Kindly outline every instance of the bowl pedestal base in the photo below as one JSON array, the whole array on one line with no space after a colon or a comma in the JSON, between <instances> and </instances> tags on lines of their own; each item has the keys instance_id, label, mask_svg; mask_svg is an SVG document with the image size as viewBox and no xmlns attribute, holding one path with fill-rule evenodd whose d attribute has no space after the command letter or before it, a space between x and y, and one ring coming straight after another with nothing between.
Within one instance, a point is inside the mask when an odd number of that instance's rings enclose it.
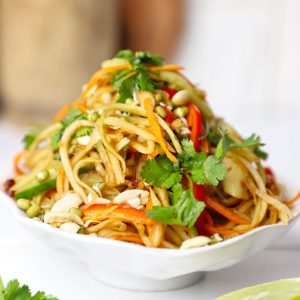
<instances>
[{"instance_id":1,"label":"bowl pedestal base","mask_svg":"<svg viewBox=\"0 0 300 300\"><path fill-rule=\"evenodd\" d=\"M159 280L145 277L135 276L128 274L116 271L109 270L102 268L98 268L93 266L89 266L88 269L89 271L95 279L101 281L101 282L110 286L123 289L136 291L153 292L165 291L172 290L181 289L192 285L198 282L204 278L206 272L197 272L184 275L169 279Z\"/></svg>"}]
</instances>

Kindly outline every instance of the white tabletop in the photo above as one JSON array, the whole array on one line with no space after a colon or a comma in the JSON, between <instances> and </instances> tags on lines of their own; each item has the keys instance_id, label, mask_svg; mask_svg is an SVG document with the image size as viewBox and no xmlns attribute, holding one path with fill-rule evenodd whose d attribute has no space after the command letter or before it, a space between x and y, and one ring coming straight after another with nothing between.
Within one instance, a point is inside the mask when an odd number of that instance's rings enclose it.
<instances>
[{"instance_id":1,"label":"white tabletop","mask_svg":"<svg viewBox=\"0 0 300 300\"><path fill-rule=\"evenodd\" d=\"M64 300L102 299L173 299L196 299L211 300L217 296L235 289L272 280L293 277L300 277L300 223L296 224L286 235L266 250L253 256L244 262L232 267L219 271L208 273L203 281L191 287L176 291L160 293L140 293L116 289L103 285L90 276L83 265L59 254L38 243L19 226L13 219L10 211L0 202L0 274L5 281L16 277L22 282L28 284L34 290L42 289ZM288 182L295 186L300 188L299 171L300 164L299 151L300 141L298 131L300 127L300 119L296 117L271 116L267 117L231 116L230 120L246 136L254 132L260 133L264 141L267 145L266 149L270 154L269 162L284 181ZM26 130L3 120L0 123L1 148L0 163L0 179L3 180L7 169L11 169L11 159L14 152L21 148L20 141Z\"/></svg>"}]
</instances>

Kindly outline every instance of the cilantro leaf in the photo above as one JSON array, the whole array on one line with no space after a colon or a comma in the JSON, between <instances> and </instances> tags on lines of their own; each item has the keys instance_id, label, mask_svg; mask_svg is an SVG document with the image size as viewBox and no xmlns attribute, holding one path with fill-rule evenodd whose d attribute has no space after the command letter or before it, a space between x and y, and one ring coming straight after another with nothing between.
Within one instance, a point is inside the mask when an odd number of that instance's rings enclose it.
<instances>
[{"instance_id":1,"label":"cilantro leaf","mask_svg":"<svg viewBox=\"0 0 300 300\"><path fill-rule=\"evenodd\" d=\"M29 289L28 286L24 285L20 287L19 287L18 291L14 294L13 299L16 300L31 300L31 294Z\"/></svg>"},{"instance_id":2,"label":"cilantro leaf","mask_svg":"<svg viewBox=\"0 0 300 300\"><path fill-rule=\"evenodd\" d=\"M24 136L22 141L24 145L25 150L26 149L30 149L29 148L36 138L38 134L37 130L32 132L28 133Z\"/></svg>"},{"instance_id":3,"label":"cilantro leaf","mask_svg":"<svg viewBox=\"0 0 300 300\"><path fill-rule=\"evenodd\" d=\"M48 296L43 292L40 291L38 292L33 296L32 296L31 300L59 300L56 297Z\"/></svg>"},{"instance_id":4,"label":"cilantro leaf","mask_svg":"<svg viewBox=\"0 0 300 300\"><path fill-rule=\"evenodd\" d=\"M137 78L137 87L141 90L146 90L150 92L153 92L154 90L154 84L152 79L148 76L146 72L142 71L138 73Z\"/></svg>"},{"instance_id":5,"label":"cilantro leaf","mask_svg":"<svg viewBox=\"0 0 300 300\"><path fill-rule=\"evenodd\" d=\"M191 190L183 190L181 184L176 184L171 191L173 191L171 201L174 205L167 207L155 206L150 210L147 213L150 218L164 224L173 224L180 225L186 227L192 227L205 207L205 204L196 200Z\"/></svg>"},{"instance_id":6,"label":"cilantro leaf","mask_svg":"<svg viewBox=\"0 0 300 300\"><path fill-rule=\"evenodd\" d=\"M125 49L126 50L121 50L117 53L115 57L128 59L132 65L150 64L151 65L160 66L163 64L163 60L160 55L152 53L148 51L139 51L134 54L131 50Z\"/></svg>"},{"instance_id":7,"label":"cilantro leaf","mask_svg":"<svg viewBox=\"0 0 300 300\"><path fill-rule=\"evenodd\" d=\"M141 175L145 182L149 184L153 184L154 186L159 187L169 188L182 180L182 176L179 171L179 167L171 162L166 156L161 156L155 160L146 160L141 170Z\"/></svg>"},{"instance_id":8,"label":"cilantro leaf","mask_svg":"<svg viewBox=\"0 0 300 300\"><path fill-rule=\"evenodd\" d=\"M170 198L171 206L167 207L153 207L148 213L149 217L164 224L176 224L189 227L193 226L205 206L204 202L198 202L193 195L192 187L192 183L216 185L226 176L226 168L219 158L212 155L206 157L204 153L196 152L192 141L188 140L182 140L183 152L177 155L178 162L174 163L168 159L165 155L159 157L155 160L147 160L141 170L141 176L144 181L157 187L171 188ZM190 180L189 190L184 190L180 182L184 176Z\"/></svg>"},{"instance_id":9,"label":"cilantro leaf","mask_svg":"<svg viewBox=\"0 0 300 300\"><path fill-rule=\"evenodd\" d=\"M137 74L125 79L121 78L117 81L115 81L114 86L115 88L118 87L120 96L117 102L120 103L125 103L126 99L131 98L133 98L133 91L138 88L137 87L136 85L137 83Z\"/></svg>"},{"instance_id":10,"label":"cilantro leaf","mask_svg":"<svg viewBox=\"0 0 300 300\"><path fill-rule=\"evenodd\" d=\"M115 57L120 58L130 59L134 57L134 55L132 51L128 49L123 49L125 50L120 50L116 55Z\"/></svg>"},{"instance_id":11,"label":"cilantro leaf","mask_svg":"<svg viewBox=\"0 0 300 300\"><path fill-rule=\"evenodd\" d=\"M217 146L215 156L220 159L222 159L228 151L234 148L253 147L257 147L265 145L261 143L260 142L259 138L257 135L253 134L248 138L240 143L238 143L234 142L225 132L222 137Z\"/></svg>"},{"instance_id":12,"label":"cilantro leaf","mask_svg":"<svg viewBox=\"0 0 300 300\"><path fill-rule=\"evenodd\" d=\"M130 59L131 64L135 65L144 64L148 64L157 66L161 66L163 63L163 61L160 55L152 53L148 51L139 51Z\"/></svg>"},{"instance_id":13,"label":"cilantro leaf","mask_svg":"<svg viewBox=\"0 0 300 300\"><path fill-rule=\"evenodd\" d=\"M226 174L226 168L218 157L211 155L206 157L204 153L195 151L192 141L186 140L182 141L183 150L181 154L178 154L179 163L174 164L165 156L160 156L155 160L148 160L142 168L141 173L142 178L149 184L152 184L157 187L164 187L169 188L181 180L183 175L188 177L190 173L192 181L198 184L206 184L217 185L222 180L223 180Z\"/></svg>"},{"instance_id":14,"label":"cilantro leaf","mask_svg":"<svg viewBox=\"0 0 300 300\"><path fill-rule=\"evenodd\" d=\"M65 128L67 127L75 121L78 120L86 120L87 118L83 115L81 111L76 108L71 108L67 115L66 116L61 122L61 123Z\"/></svg>"},{"instance_id":15,"label":"cilantro leaf","mask_svg":"<svg viewBox=\"0 0 300 300\"><path fill-rule=\"evenodd\" d=\"M25 285L20 286L20 284L17 279L9 281L6 287L4 285L0 276L0 300L59 300L56 298L51 296L47 296L44 292L37 292L33 297L31 294L29 287Z\"/></svg>"},{"instance_id":16,"label":"cilantro leaf","mask_svg":"<svg viewBox=\"0 0 300 300\"><path fill-rule=\"evenodd\" d=\"M178 158L184 168L188 171L190 171L196 167L200 168L205 160L205 154L202 152L196 152L194 148L193 142L190 140L186 139L182 141L183 152L178 155Z\"/></svg>"},{"instance_id":17,"label":"cilantro leaf","mask_svg":"<svg viewBox=\"0 0 300 300\"><path fill-rule=\"evenodd\" d=\"M133 91L136 90L146 90L150 92L154 92L153 91L157 85L154 80L151 79L148 74L144 71L138 71L135 75L131 69L128 70L125 70L119 73L113 80L113 84L114 88L119 89L120 96L117 102L120 103L124 103L128 98L132 98L133 96ZM130 76L128 76L132 73L134 75Z\"/></svg>"},{"instance_id":18,"label":"cilantro leaf","mask_svg":"<svg viewBox=\"0 0 300 300\"><path fill-rule=\"evenodd\" d=\"M226 171L226 169L219 159L211 155L206 158L204 153L200 152L196 152L193 145L193 142L189 140L182 140L183 151L178 157L182 166L186 169L186 171L192 173L191 179L198 184L206 184L217 185L219 181L224 179Z\"/></svg>"},{"instance_id":19,"label":"cilantro leaf","mask_svg":"<svg viewBox=\"0 0 300 300\"><path fill-rule=\"evenodd\" d=\"M78 129L75 134L76 137L80 137L88 135L92 132L92 128L90 127L82 127Z\"/></svg>"},{"instance_id":20,"label":"cilantro leaf","mask_svg":"<svg viewBox=\"0 0 300 300\"><path fill-rule=\"evenodd\" d=\"M262 150L258 147L255 151L255 154L260 158L264 160L266 160L268 157L268 153Z\"/></svg>"},{"instance_id":21,"label":"cilantro leaf","mask_svg":"<svg viewBox=\"0 0 300 300\"><path fill-rule=\"evenodd\" d=\"M14 280L10 281L7 285L6 290L5 288L4 293L5 299L14 299L14 298L17 293L19 289L20 288L19 283L17 280Z\"/></svg>"},{"instance_id":22,"label":"cilantro leaf","mask_svg":"<svg viewBox=\"0 0 300 300\"><path fill-rule=\"evenodd\" d=\"M31 294L29 289L26 285L22 286L20 286L18 281L17 280L13 280L8 283L6 288L4 291L4 299L7 300L30 300L31 298Z\"/></svg>"},{"instance_id":23,"label":"cilantro leaf","mask_svg":"<svg viewBox=\"0 0 300 300\"><path fill-rule=\"evenodd\" d=\"M127 69L125 70L124 70L119 73L113 78L113 82L112 83L114 88L119 89L122 85L122 83L125 77L129 75L129 74L133 72L132 69Z\"/></svg>"},{"instance_id":24,"label":"cilantro leaf","mask_svg":"<svg viewBox=\"0 0 300 300\"><path fill-rule=\"evenodd\" d=\"M116 57L128 59L131 66L131 68L119 72L114 76L113 81L113 87L119 90L120 97L117 102L120 103L125 103L126 99L133 98L133 90L145 90L151 92L156 88L159 88L163 86L163 83L157 81L152 79L149 75L150 74L156 73L147 66L152 65L158 66L162 65L163 61L159 55L146 51L141 51L134 53L129 50L122 50L117 53Z\"/></svg>"},{"instance_id":25,"label":"cilantro leaf","mask_svg":"<svg viewBox=\"0 0 300 300\"><path fill-rule=\"evenodd\" d=\"M57 131L52 134L50 143L51 147L52 150L55 151L59 148L59 143L62 137L64 130L62 129Z\"/></svg>"},{"instance_id":26,"label":"cilantro leaf","mask_svg":"<svg viewBox=\"0 0 300 300\"><path fill-rule=\"evenodd\" d=\"M195 158L195 154L197 154L197 152L195 150L194 145L192 141L187 139L185 139L181 142L183 149L182 153L179 154L179 158L184 161L187 160Z\"/></svg>"},{"instance_id":27,"label":"cilantro leaf","mask_svg":"<svg viewBox=\"0 0 300 300\"><path fill-rule=\"evenodd\" d=\"M87 119L83 113L82 115L82 112L76 108L71 108L67 115L66 116L61 122L63 126L63 128L53 133L51 137L51 142L50 142L52 150L55 151L59 148L59 143L61 139L66 128L70 125L75 121L80 120L85 120ZM75 133L79 132L79 134L86 132L88 127L84 127L80 129ZM85 135L87 134L82 134Z\"/></svg>"},{"instance_id":28,"label":"cilantro leaf","mask_svg":"<svg viewBox=\"0 0 300 300\"><path fill-rule=\"evenodd\" d=\"M212 185L216 185L222 180L223 180L226 174L226 168L224 164L217 158L211 155L212 156L208 156L201 167L202 168L194 168L191 172L192 174L191 179L198 184L205 184L207 183Z\"/></svg>"}]
</instances>

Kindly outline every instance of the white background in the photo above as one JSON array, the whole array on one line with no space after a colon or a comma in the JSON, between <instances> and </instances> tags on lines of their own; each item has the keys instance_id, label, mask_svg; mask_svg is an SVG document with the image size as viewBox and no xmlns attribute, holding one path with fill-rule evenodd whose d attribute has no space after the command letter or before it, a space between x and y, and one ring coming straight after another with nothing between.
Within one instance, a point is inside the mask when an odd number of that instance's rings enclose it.
<instances>
[{"instance_id":1,"label":"white background","mask_svg":"<svg viewBox=\"0 0 300 300\"><path fill-rule=\"evenodd\" d=\"M186 67L186 72L194 82L198 83L207 91L209 100L217 113L229 117L239 114L250 114L254 115L261 111L266 114L289 114L300 111L300 54L300 1L296 0L200 0L187 0L187 15L185 27L175 61Z\"/></svg>"}]
</instances>

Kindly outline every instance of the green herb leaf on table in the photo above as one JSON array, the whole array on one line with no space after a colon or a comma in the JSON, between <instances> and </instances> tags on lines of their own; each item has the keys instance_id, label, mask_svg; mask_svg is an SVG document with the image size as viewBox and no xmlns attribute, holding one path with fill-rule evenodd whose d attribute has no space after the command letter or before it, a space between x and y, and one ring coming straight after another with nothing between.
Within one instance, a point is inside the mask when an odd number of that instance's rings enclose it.
<instances>
[{"instance_id":1,"label":"green herb leaf on table","mask_svg":"<svg viewBox=\"0 0 300 300\"><path fill-rule=\"evenodd\" d=\"M32 295L28 286L24 285L20 286L20 284L17 279L9 281L5 288L1 278L0 276L0 300L59 300L56 298L51 296L47 296L44 292L38 292L34 295Z\"/></svg>"}]
</instances>

